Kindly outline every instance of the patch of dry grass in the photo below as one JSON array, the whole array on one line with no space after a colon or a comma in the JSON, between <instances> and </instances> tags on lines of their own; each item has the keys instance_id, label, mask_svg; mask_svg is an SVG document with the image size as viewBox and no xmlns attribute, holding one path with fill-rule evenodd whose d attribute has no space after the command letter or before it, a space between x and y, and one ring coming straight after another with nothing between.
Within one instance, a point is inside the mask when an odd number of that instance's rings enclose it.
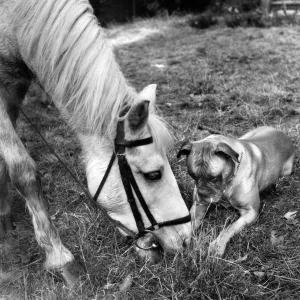
<instances>
[{"instance_id":1,"label":"patch of dry grass","mask_svg":"<svg viewBox=\"0 0 300 300\"><path fill-rule=\"evenodd\" d=\"M0 287L0 299L103 299L104 294L116 293L119 285L128 274L132 274L133 285L119 299L298 299L300 290L300 223L288 223L282 216L289 211L300 211L299 193L300 167L298 149L294 175L279 180L276 191L266 192L261 196L262 206L260 217L253 225L234 237L228 246L224 259L216 261L207 258L207 247L225 225L238 217L235 211L213 206L193 240L189 253L168 257L161 265L151 266L141 262L121 238L114 228L101 221L101 216L90 208L76 185L21 116L19 123L19 132L32 157L36 160L42 177L44 198L48 201L51 214L65 244L80 259L88 272L81 285L74 291L70 291L58 275L45 272L42 267L44 255L37 245L30 220L23 202L15 192L11 191L17 229L14 235L14 247L2 260L2 271L17 270L19 275L10 283ZM299 27L285 27L264 29L250 28L218 28L199 30L189 27L187 18L172 18L165 20L157 19L126 25L113 30L114 38L136 28L145 28L144 32L153 32L149 36L136 42L123 44L117 48L117 56L123 71L130 82L139 89L151 83L158 83L158 106L167 120L173 127L178 139L177 150L181 140L188 138L205 137L208 132L198 130L198 125L203 124L234 136L239 136L256 126L265 125L275 126L288 134L299 150L299 88L300 64L298 59L300 50ZM80 149L74 135L64 123L55 108L46 109L37 102L25 107L48 140L84 182L84 173L80 163ZM175 148L170 154L170 161L184 198L191 205L192 180L187 174L184 160L177 161ZM283 238L279 244L271 243L271 233Z\"/></svg>"}]
</instances>

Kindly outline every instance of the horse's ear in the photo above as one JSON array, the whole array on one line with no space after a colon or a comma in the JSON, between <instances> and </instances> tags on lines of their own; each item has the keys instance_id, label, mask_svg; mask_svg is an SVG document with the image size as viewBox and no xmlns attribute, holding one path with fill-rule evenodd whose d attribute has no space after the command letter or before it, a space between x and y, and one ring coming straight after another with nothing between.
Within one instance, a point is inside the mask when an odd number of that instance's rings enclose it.
<instances>
[{"instance_id":1,"label":"horse's ear","mask_svg":"<svg viewBox=\"0 0 300 300\"><path fill-rule=\"evenodd\" d=\"M148 119L149 111L149 100L143 100L132 106L128 113L128 115L127 119L128 119L129 128L134 131L138 130L142 128L146 125Z\"/></svg>"},{"instance_id":2,"label":"horse's ear","mask_svg":"<svg viewBox=\"0 0 300 300\"><path fill-rule=\"evenodd\" d=\"M213 152L216 154L220 154L230 158L236 162L238 162L239 154L232 149L229 145L223 142L220 142L217 146L216 150Z\"/></svg>"},{"instance_id":3,"label":"horse's ear","mask_svg":"<svg viewBox=\"0 0 300 300\"><path fill-rule=\"evenodd\" d=\"M128 120L129 128L134 131L138 130L145 126L147 122L149 114L149 105L151 101L151 106L152 108L155 103L156 97L156 84L152 84L147 86L138 94L138 102L132 106L128 113Z\"/></svg>"},{"instance_id":4,"label":"horse's ear","mask_svg":"<svg viewBox=\"0 0 300 300\"><path fill-rule=\"evenodd\" d=\"M157 85L156 84L152 84L147 86L138 94L138 98L141 100L148 100L150 101L152 105L154 105L156 100L156 89Z\"/></svg>"},{"instance_id":5,"label":"horse's ear","mask_svg":"<svg viewBox=\"0 0 300 300\"><path fill-rule=\"evenodd\" d=\"M181 147L177 155L177 158L180 158L181 155L186 155L187 157L190 153L192 149L192 143L189 141L185 141L181 146Z\"/></svg>"}]
</instances>

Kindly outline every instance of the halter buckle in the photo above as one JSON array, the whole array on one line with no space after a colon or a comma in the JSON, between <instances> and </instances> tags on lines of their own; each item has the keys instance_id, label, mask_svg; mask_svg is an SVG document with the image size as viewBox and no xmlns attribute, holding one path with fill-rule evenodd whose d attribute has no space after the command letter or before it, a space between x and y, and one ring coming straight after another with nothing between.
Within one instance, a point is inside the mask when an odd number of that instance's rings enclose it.
<instances>
[{"instance_id":1,"label":"halter buckle","mask_svg":"<svg viewBox=\"0 0 300 300\"><path fill-rule=\"evenodd\" d=\"M154 224L156 225L153 225L153 230L158 230L160 228L158 224Z\"/></svg>"}]
</instances>

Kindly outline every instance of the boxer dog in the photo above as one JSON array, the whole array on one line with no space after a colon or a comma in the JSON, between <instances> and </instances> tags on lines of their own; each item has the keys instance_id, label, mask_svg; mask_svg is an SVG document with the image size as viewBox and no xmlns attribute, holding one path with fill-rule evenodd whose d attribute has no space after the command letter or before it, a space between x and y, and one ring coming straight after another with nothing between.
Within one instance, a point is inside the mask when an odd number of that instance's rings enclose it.
<instances>
[{"instance_id":1,"label":"boxer dog","mask_svg":"<svg viewBox=\"0 0 300 300\"><path fill-rule=\"evenodd\" d=\"M271 127L264 126L253 130L244 135L240 138L236 138L219 135L211 135L202 140L193 142L184 142L177 156L186 155L187 159L187 166L189 175L195 180L195 184L193 196L193 205L191 209L192 223L194 229L198 228L207 210L210 203L218 203L221 199L226 201L240 212L240 218L223 230L222 230L217 239L212 242L209 248L209 254L215 256L222 257L227 244L234 234L240 231L246 226L254 222L258 216L259 212L260 202L259 192L276 183L277 179L281 176L290 175L292 171L295 155L295 149L290 139L283 133Z\"/></svg>"}]
</instances>

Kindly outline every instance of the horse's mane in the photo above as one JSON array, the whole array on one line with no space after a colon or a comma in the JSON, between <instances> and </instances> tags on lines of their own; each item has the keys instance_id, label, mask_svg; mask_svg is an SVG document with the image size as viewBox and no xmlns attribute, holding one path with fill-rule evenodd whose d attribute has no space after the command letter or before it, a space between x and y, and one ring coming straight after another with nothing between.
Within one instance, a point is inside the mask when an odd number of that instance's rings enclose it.
<instances>
[{"instance_id":1,"label":"horse's mane","mask_svg":"<svg viewBox=\"0 0 300 300\"><path fill-rule=\"evenodd\" d=\"M100 27L91 7L87 0L27 0L18 2L15 8L15 20L17 32L20 42L19 48L23 59L31 69L44 88L52 97L55 104L66 117L74 129L90 134L104 134L111 139L119 113L127 106L131 106L137 97L135 90L128 85L115 59L111 46L106 37L104 30ZM149 126L159 148L164 148L162 144L169 144L170 138L167 128L160 118L153 114L149 118Z\"/></svg>"},{"instance_id":2,"label":"horse's mane","mask_svg":"<svg viewBox=\"0 0 300 300\"><path fill-rule=\"evenodd\" d=\"M22 58L30 67L44 88L52 97L56 105L67 118L72 126L80 130L95 133L109 132L114 121L123 106L131 104L135 98L136 93L127 83L115 60L112 49L106 38L104 30L100 27L87 0L27 0L18 2L16 9L17 34L21 39L20 48Z\"/></svg>"},{"instance_id":3,"label":"horse's mane","mask_svg":"<svg viewBox=\"0 0 300 300\"><path fill-rule=\"evenodd\" d=\"M154 142L157 148L160 152L165 152L169 150L172 147L174 143L174 137L173 133L169 132L168 125L162 118L155 114L150 114L149 116L148 123L151 134L154 140Z\"/></svg>"}]
</instances>

